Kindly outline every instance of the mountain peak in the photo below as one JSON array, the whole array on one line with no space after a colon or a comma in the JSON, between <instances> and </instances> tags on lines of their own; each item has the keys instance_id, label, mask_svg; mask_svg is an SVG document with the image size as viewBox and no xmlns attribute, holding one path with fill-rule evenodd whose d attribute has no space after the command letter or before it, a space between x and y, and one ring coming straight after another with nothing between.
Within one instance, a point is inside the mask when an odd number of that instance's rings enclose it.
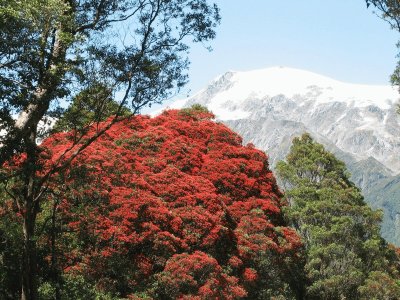
<instances>
[{"instance_id":1,"label":"mountain peak","mask_svg":"<svg viewBox=\"0 0 400 300\"><path fill-rule=\"evenodd\" d=\"M389 207L395 207L388 199L378 200L387 195L397 200L395 192L399 181L393 181L391 175L400 174L400 163L398 159L400 148L400 118L396 112L399 95L397 89L388 85L384 86L345 83L312 72L279 66L265 69L244 72L230 71L213 80L207 87L174 107L190 106L195 103L205 106L215 114L218 118L243 137L244 143L251 143L268 153L271 166L285 157L290 148L293 137L309 132L316 140L326 146L347 163L354 175L354 179L364 190L366 198L371 204L380 201L377 206L387 211ZM384 228L399 228L394 216L393 211L384 218ZM391 186L385 195L384 190L390 182ZM390 234L385 237L392 241L396 240ZM377 187L381 192L373 191Z\"/></svg>"},{"instance_id":2,"label":"mountain peak","mask_svg":"<svg viewBox=\"0 0 400 300\"><path fill-rule=\"evenodd\" d=\"M221 87L221 81L228 85L224 88L222 92L217 95L216 99L213 99L215 112L219 115L218 110L222 107L227 100L234 103L239 104L249 98L256 98L273 97L279 95L283 95L290 98L299 96L306 100L314 100L318 103L324 103L336 101L345 103L350 106L361 107L372 105L376 106L382 109L388 109L398 100L399 96L397 88L387 85L371 85L344 83L312 72L286 67L273 67L269 68L242 72L229 72L215 79L212 85L218 82ZM226 119L224 115L220 115L219 118Z\"/></svg>"},{"instance_id":3,"label":"mountain peak","mask_svg":"<svg viewBox=\"0 0 400 300\"><path fill-rule=\"evenodd\" d=\"M400 141L400 125L398 117L395 112L399 96L397 89L389 85L370 85L346 83L312 72L291 68L278 66L264 69L248 71L230 71L216 78L205 88L193 96L184 100L176 102L172 107L179 108L197 103L205 106L215 114L219 120L231 122L236 120L244 124L244 120L253 120L262 127L268 122L272 122L268 127L277 126L277 121L292 121L302 125L304 129L324 137L340 149L353 155L360 160L366 159L370 156L375 158L395 173L400 172L400 166L395 149L399 149ZM284 130L277 128L275 140L283 138ZM259 147L263 148L275 145L260 140ZM247 128L249 132L255 129Z\"/></svg>"},{"instance_id":4,"label":"mountain peak","mask_svg":"<svg viewBox=\"0 0 400 300\"><path fill-rule=\"evenodd\" d=\"M390 109L399 99L398 87L387 85L374 85L347 83L308 71L284 66L277 66L268 68L246 71L229 71L216 77L208 86L189 98L176 101L171 107L178 108L191 103L204 103L222 120L234 120L248 117L248 112L237 108L250 99L257 99L270 98L281 95L296 100L299 105L312 101L318 104L336 102L343 103L349 107L364 107L373 106L385 110Z\"/></svg>"}]
</instances>

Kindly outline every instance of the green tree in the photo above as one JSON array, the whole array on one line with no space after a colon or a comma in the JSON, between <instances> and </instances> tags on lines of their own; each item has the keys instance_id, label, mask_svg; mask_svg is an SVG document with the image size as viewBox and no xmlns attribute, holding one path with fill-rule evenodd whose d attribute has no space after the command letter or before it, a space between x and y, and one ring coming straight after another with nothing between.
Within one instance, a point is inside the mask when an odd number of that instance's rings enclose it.
<instances>
[{"instance_id":1,"label":"green tree","mask_svg":"<svg viewBox=\"0 0 400 300\"><path fill-rule=\"evenodd\" d=\"M83 91L74 97L71 104L63 113L60 119L56 121L53 128L53 132L68 131L72 131L76 134L80 134L87 129L89 124L98 123L114 115L119 110L119 103L112 98L110 89L100 85L94 85ZM130 116L132 112L126 107L124 105L119 113L121 117Z\"/></svg>"},{"instance_id":2,"label":"green tree","mask_svg":"<svg viewBox=\"0 0 400 300\"><path fill-rule=\"evenodd\" d=\"M295 138L286 160L278 163L277 170L285 188L286 198L289 204L286 213L290 223L298 230L304 242L306 259L305 272L307 279L307 299L361 299L371 287L370 281L380 272L392 280L383 280L374 282L382 291L382 297L388 290L397 292L395 298L399 297L398 282L394 279L397 275L397 269L390 267L398 265L393 250L389 249L379 233L380 229L381 213L373 210L366 205L360 191L349 179L344 163L338 160L321 145L313 141L309 134L305 134L299 138Z\"/></svg>"},{"instance_id":3,"label":"green tree","mask_svg":"<svg viewBox=\"0 0 400 300\"><path fill-rule=\"evenodd\" d=\"M122 119L123 107L129 107L134 115L147 105L159 102L184 85L187 80L186 69L189 63L186 57L189 42L204 42L215 37L215 27L219 21L219 11L215 4L211 5L206 0L55 0L0 0L0 167L6 162L19 157L21 161L9 172L3 167L0 176L8 197L13 199L22 217L23 246L22 263L22 299L37 299L36 224L42 200L49 191L47 182L52 175L68 166L72 160L115 123ZM59 116L65 103L70 103L74 97L96 86L104 87L107 93L102 93L104 97L118 100L119 105L115 109L114 116L91 136L85 135L88 131L82 130L80 136L75 136L75 146L66 152L62 159L53 162L46 172L38 174L46 161L37 142L41 134L46 135L49 127L39 125Z\"/></svg>"},{"instance_id":4,"label":"green tree","mask_svg":"<svg viewBox=\"0 0 400 300\"><path fill-rule=\"evenodd\" d=\"M14 262L20 261L22 254L23 237L19 225L19 219L12 209L4 209L7 208L12 207L12 201L8 200L0 183L0 261L0 299L15 299L18 297L21 284L21 278L15 275L20 274L20 266Z\"/></svg>"}]
</instances>

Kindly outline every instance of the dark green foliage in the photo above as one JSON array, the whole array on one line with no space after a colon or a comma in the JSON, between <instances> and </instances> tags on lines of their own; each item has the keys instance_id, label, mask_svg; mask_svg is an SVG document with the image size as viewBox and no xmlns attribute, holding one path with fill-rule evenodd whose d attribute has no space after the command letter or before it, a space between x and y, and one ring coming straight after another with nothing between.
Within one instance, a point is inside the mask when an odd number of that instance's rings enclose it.
<instances>
[{"instance_id":1,"label":"dark green foliage","mask_svg":"<svg viewBox=\"0 0 400 300\"><path fill-rule=\"evenodd\" d=\"M369 277L377 276L373 272L384 272L392 281L376 282L383 295L389 290L399 290L395 278L397 271L392 263L398 261L379 234L381 218L381 213L370 209L364 202L361 192L349 179L344 163L336 159L333 154L326 151L321 144L315 143L307 133L299 138L295 138L286 162L282 161L278 163L277 169L286 189L286 197L289 203L286 213L288 219L301 235L305 245L306 262L304 271L307 278L307 298L314 299L360 299L367 289L371 287L371 283L365 280Z\"/></svg>"},{"instance_id":2,"label":"dark green foliage","mask_svg":"<svg viewBox=\"0 0 400 300\"><path fill-rule=\"evenodd\" d=\"M104 121L109 117L118 114L122 116L129 116L132 112L127 108L121 105L112 99L112 92L107 87L100 85L95 85L79 93L73 100L72 103L55 124L54 129L55 132L75 130L76 131L81 131L87 129L89 124Z\"/></svg>"},{"instance_id":3,"label":"dark green foliage","mask_svg":"<svg viewBox=\"0 0 400 300\"><path fill-rule=\"evenodd\" d=\"M358 290L360 294L360 299L377 300L383 300L381 299L390 300L395 300L399 299L400 295L400 285L398 279L397 281L389 274L385 272L379 271L374 271L369 273L369 275L364 284Z\"/></svg>"},{"instance_id":4,"label":"dark green foliage","mask_svg":"<svg viewBox=\"0 0 400 300\"><path fill-rule=\"evenodd\" d=\"M20 264L17 263L20 259L22 255L22 245L23 241L22 232L20 232L20 218L16 216L12 210L7 212L5 207L12 207L13 205L11 201L6 201L4 186L0 184L0 299L17 299L19 295L21 282L20 278L21 276Z\"/></svg>"},{"instance_id":5,"label":"dark green foliage","mask_svg":"<svg viewBox=\"0 0 400 300\"><path fill-rule=\"evenodd\" d=\"M72 299L77 300L86 300L90 299L105 300L118 300L123 298L114 297L110 295L97 290L95 286L83 278L83 276L76 275L74 276L64 275L62 279L64 284L62 292L60 296L60 300L68 300ZM44 282L39 288L39 300L51 300L56 299L56 291L55 286L48 282Z\"/></svg>"}]
</instances>

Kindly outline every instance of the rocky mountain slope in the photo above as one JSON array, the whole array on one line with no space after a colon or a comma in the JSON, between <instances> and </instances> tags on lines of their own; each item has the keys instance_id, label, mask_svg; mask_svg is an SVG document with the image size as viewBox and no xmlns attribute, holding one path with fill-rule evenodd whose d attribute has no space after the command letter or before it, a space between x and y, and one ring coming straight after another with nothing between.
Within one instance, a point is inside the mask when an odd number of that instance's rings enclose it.
<instances>
[{"instance_id":1,"label":"rocky mountain slope","mask_svg":"<svg viewBox=\"0 0 400 300\"><path fill-rule=\"evenodd\" d=\"M212 81L207 87L190 98L174 102L172 107L177 108L198 103L207 107L216 114L218 119L243 136L245 143L251 142L268 153L272 167L288 153L293 137L307 131L319 142L325 145L347 164L353 180L363 191L367 202L373 207L384 210L382 234L389 241L400 246L400 162L400 117L395 113L399 95L396 88L388 86L375 86L344 83L306 71L281 67L275 67L266 69L247 72L228 72Z\"/></svg>"}]
</instances>

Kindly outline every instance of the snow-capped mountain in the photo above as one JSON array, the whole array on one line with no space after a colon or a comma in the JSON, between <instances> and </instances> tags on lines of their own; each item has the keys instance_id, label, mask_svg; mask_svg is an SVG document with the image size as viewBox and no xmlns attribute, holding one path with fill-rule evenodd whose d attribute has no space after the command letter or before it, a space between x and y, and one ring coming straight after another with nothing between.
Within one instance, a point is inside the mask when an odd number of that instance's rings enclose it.
<instances>
[{"instance_id":1,"label":"snow-capped mountain","mask_svg":"<svg viewBox=\"0 0 400 300\"><path fill-rule=\"evenodd\" d=\"M245 72L228 72L212 81L206 88L189 98L177 101L170 106L174 108L186 107L196 103L206 106L221 120L242 136L245 143L251 142L268 153L272 167L287 154L293 138L306 131L311 133L315 139L325 145L339 157L345 161L353 175L353 180L362 187L367 200L373 207L382 208L386 211L383 233L387 239L400 244L400 204L388 206L386 202L394 199L378 200L376 195L381 195L374 187L381 184L382 180L390 180L400 173L400 117L396 112L399 96L397 88L389 86L378 86L344 83L330 78L306 71L283 67L274 67L265 69ZM385 233L386 226L389 231L396 227L396 233ZM400 191L396 194L390 197L400 197ZM373 194L375 198L369 198Z\"/></svg>"}]
</instances>

